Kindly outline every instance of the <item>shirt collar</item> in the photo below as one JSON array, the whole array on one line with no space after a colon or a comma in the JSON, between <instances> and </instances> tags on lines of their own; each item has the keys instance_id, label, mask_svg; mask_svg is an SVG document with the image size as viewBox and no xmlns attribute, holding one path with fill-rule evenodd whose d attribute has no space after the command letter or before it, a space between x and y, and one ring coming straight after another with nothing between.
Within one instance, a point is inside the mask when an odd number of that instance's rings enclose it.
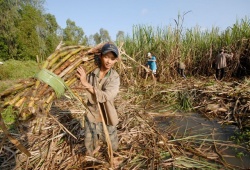
<instances>
[{"instance_id":1,"label":"shirt collar","mask_svg":"<svg viewBox=\"0 0 250 170\"><path fill-rule=\"evenodd\" d=\"M97 68L94 72L94 73L99 79L100 68ZM105 76L105 78L109 77L111 73L111 68Z\"/></svg>"}]
</instances>

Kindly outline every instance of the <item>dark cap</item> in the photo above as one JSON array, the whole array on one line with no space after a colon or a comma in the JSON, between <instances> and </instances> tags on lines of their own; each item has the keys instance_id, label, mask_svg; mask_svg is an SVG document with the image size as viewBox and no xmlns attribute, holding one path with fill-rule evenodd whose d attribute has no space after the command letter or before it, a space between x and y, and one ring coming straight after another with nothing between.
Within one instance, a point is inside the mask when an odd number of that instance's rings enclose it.
<instances>
[{"instance_id":1,"label":"dark cap","mask_svg":"<svg viewBox=\"0 0 250 170\"><path fill-rule=\"evenodd\" d=\"M110 43L105 43L107 44L104 44L101 50L102 55L103 54L107 54L108 52L112 52L116 55L114 56L117 57L119 56L119 52L118 49L114 44Z\"/></svg>"}]
</instances>

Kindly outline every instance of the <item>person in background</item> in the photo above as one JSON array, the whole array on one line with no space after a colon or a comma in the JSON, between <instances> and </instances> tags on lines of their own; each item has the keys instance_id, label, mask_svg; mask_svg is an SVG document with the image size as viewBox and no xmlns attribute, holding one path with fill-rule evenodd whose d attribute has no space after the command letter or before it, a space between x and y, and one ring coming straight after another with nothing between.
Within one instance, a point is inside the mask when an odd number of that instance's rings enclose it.
<instances>
[{"instance_id":1,"label":"person in background","mask_svg":"<svg viewBox=\"0 0 250 170\"><path fill-rule=\"evenodd\" d=\"M153 75L156 75L157 66L156 61L156 57L154 56L149 52L148 55L147 65L152 71Z\"/></svg>"},{"instance_id":2,"label":"person in background","mask_svg":"<svg viewBox=\"0 0 250 170\"><path fill-rule=\"evenodd\" d=\"M185 71L185 67L186 67L184 63L185 62L179 61L178 64L178 73L184 78L186 78L184 71Z\"/></svg>"},{"instance_id":3,"label":"person in background","mask_svg":"<svg viewBox=\"0 0 250 170\"><path fill-rule=\"evenodd\" d=\"M218 52L220 53L216 56L215 63L216 75L216 79L221 80L222 80L222 79L225 75L225 69L227 66L227 61L225 60L230 59L234 58L233 57L233 53L229 54L225 53L224 50L225 49L222 49Z\"/></svg>"},{"instance_id":4,"label":"person in background","mask_svg":"<svg viewBox=\"0 0 250 170\"><path fill-rule=\"evenodd\" d=\"M155 84L156 82L156 76L155 78L156 74L157 67L156 62L156 57L154 56L149 52L147 56L148 60L147 61L146 67L147 65L148 69L149 67L152 72L151 74ZM146 74L146 80L148 76L148 71Z\"/></svg>"},{"instance_id":5,"label":"person in background","mask_svg":"<svg viewBox=\"0 0 250 170\"><path fill-rule=\"evenodd\" d=\"M101 145L100 141L105 142L105 135L103 127L102 119L101 114L103 115L109 134L110 139L112 146L113 151L116 151L118 148L118 139L116 126L118 123L118 117L117 112L114 105L114 100L118 93L119 92L120 80L119 74L113 69L114 64L118 61L119 54L118 49L113 43L105 43L101 49L101 53L99 57L100 61L98 68L97 68L87 75L85 71L82 67L77 68L77 75L80 79L82 85L87 91L87 96L88 98L87 105L90 111L85 117L84 127L85 129L85 146L87 150L87 154L91 156L93 155L100 149Z\"/></svg>"}]
</instances>

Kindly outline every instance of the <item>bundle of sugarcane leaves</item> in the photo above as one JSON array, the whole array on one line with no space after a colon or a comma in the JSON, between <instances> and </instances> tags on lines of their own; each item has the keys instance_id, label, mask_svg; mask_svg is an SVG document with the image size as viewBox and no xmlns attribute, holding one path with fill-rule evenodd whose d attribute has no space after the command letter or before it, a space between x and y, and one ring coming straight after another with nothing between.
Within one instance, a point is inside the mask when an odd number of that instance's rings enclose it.
<instances>
[{"instance_id":1,"label":"bundle of sugarcane leaves","mask_svg":"<svg viewBox=\"0 0 250 170\"><path fill-rule=\"evenodd\" d=\"M83 101L76 91L72 90L69 86L76 86L77 83L76 68L82 65L88 73L96 67L94 63L94 54L99 53L103 44L100 44L92 48L85 46L69 46L61 47L51 54L43 64L40 71L33 77L25 80L22 80L4 91L0 93L0 113L0 126L2 130L1 137L1 142L0 148L12 153L8 156L6 161L1 154L0 166L5 169L13 164L8 163L8 160L15 156L16 152L20 151L30 158L34 154L32 150L29 150L31 146L37 145L41 152L46 151L46 149L35 144L40 141L34 141L30 144L31 140L27 139L28 135L26 130L32 130L31 133L39 135L39 140L43 140L39 134L53 130L56 122L57 122L60 128L58 130L64 129L67 130L60 122L49 113L53 102L61 97L67 96L71 100L76 100L79 108L81 107L82 112L88 111L85 106ZM8 127L3 120L2 115L14 115L16 122L15 121L16 127ZM11 143L15 145L18 150L4 146L7 137ZM46 129L41 128L47 123L51 124L51 127ZM52 134L47 133L46 139L50 137ZM47 121L53 118L54 123ZM39 162L34 161L38 167L39 166ZM66 133L73 135L69 131ZM40 161L43 162L42 158Z\"/></svg>"},{"instance_id":2,"label":"bundle of sugarcane leaves","mask_svg":"<svg viewBox=\"0 0 250 170\"><path fill-rule=\"evenodd\" d=\"M93 64L89 65L87 61L93 61L94 57L94 53L99 51L101 44L93 48L82 46L68 46L55 51L54 53L49 56L43 65L40 72L36 74L36 76L27 80L22 80L17 84L4 91L0 95L2 104L2 108L6 108L9 106L13 106L13 109L18 111L18 115L19 119L26 120L32 115L40 113L43 114L49 111L53 100L57 97L58 99L68 88L68 87L75 83L77 79L76 74L76 68L81 64L85 63L85 68L88 72L93 66Z\"/></svg>"}]
</instances>

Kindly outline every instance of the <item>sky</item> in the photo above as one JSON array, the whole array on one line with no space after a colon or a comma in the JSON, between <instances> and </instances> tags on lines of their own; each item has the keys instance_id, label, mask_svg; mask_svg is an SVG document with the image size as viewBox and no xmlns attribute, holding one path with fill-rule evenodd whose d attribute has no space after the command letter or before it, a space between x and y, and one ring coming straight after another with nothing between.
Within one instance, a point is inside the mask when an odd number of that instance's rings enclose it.
<instances>
[{"instance_id":1,"label":"sky","mask_svg":"<svg viewBox=\"0 0 250 170\"><path fill-rule=\"evenodd\" d=\"M45 12L54 15L58 23L62 28L66 28L66 20L69 19L75 22L76 26L81 27L87 36L93 35L98 32L102 28L108 31L112 39L115 40L118 31L123 31L127 35L131 36L132 34L133 27L138 25L151 26L158 28L169 26L175 27L175 20L178 20L178 14L184 16L183 25L184 29L189 29L198 26L202 29L207 29L209 30L213 27L219 27L221 31L236 23L236 20L240 21L245 18L250 18L250 0L173 0L98 0L46 0L45 5Z\"/></svg>"}]
</instances>

